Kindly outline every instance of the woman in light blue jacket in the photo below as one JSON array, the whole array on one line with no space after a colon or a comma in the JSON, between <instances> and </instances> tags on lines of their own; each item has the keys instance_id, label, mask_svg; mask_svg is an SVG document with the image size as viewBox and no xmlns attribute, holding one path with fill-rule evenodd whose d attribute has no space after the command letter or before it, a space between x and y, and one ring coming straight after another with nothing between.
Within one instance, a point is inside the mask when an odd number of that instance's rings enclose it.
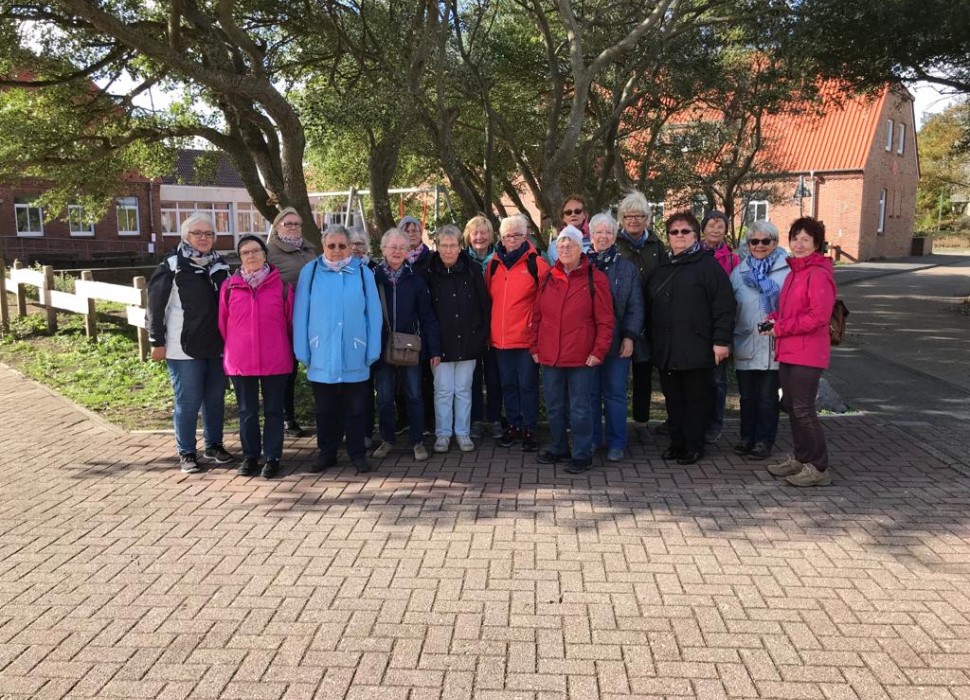
<instances>
[{"instance_id":1,"label":"woman in light blue jacket","mask_svg":"<svg viewBox=\"0 0 970 700\"><path fill-rule=\"evenodd\" d=\"M305 365L313 392L319 457L310 471L316 473L337 464L337 450L345 432L349 458L359 474L372 470L367 461L364 443L364 419L366 403L371 399L368 387L370 367L378 358L381 351L382 311L373 273L363 261L351 255L347 230L342 226L333 226L323 234L323 255L305 266L300 273L295 299L294 316L294 354Z\"/></svg>"},{"instance_id":2,"label":"woman in light blue jacket","mask_svg":"<svg viewBox=\"0 0 970 700\"><path fill-rule=\"evenodd\" d=\"M734 357L740 397L741 411L740 441L733 450L737 453L760 461L770 455L777 433L779 414L779 382L778 363L775 358L774 338L760 333L757 326L771 311L776 311L781 288L790 271L787 261L787 252L778 246L778 229L768 221L757 221L747 230L743 246L747 249L740 263L732 272L730 277L737 303L736 319L734 333Z\"/></svg>"}]
</instances>

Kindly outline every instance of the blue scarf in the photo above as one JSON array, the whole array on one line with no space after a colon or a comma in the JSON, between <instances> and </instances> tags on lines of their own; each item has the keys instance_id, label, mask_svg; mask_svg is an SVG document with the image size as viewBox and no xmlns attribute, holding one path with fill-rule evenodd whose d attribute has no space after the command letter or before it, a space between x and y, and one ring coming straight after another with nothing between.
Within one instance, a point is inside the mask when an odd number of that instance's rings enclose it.
<instances>
[{"instance_id":1,"label":"blue scarf","mask_svg":"<svg viewBox=\"0 0 970 700\"><path fill-rule=\"evenodd\" d=\"M507 269L511 269L518 260L531 248L528 240L526 240L515 250L510 252L506 250L504 244L500 243L496 245L495 254L506 267Z\"/></svg>"},{"instance_id":2,"label":"blue scarf","mask_svg":"<svg viewBox=\"0 0 970 700\"><path fill-rule=\"evenodd\" d=\"M632 238L625 230L621 229L618 234L618 236L626 240L638 251L644 247L650 235L650 230L645 230L639 239Z\"/></svg>"},{"instance_id":3,"label":"blue scarf","mask_svg":"<svg viewBox=\"0 0 970 700\"><path fill-rule=\"evenodd\" d=\"M615 242L611 247L603 251L597 252L591 251L587 254L592 264L601 271L605 272L615 261L618 255L618 250Z\"/></svg>"},{"instance_id":4,"label":"blue scarf","mask_svg":"<svg viewBox=\"0 0 970 700\"><path fill-rule=\"evenodd\" d=\"M676 264L681 262L688 257L702 249L702 245L700 241L695 241L689 248L675 255L672 250L668 250L668 254L671 264Z\"/></svg>"},{"instance_id":5,"label":"blue scarf","mask_svg":"<svg viewBox=\"0 0 970 700\"><path fill-rule=\"evenodd\" d=\"M786 254L778 247L770 255L763 259L757 259L752 256L747 257L748 268L742 275L742 280L744 284L759 291L759 303L760 309L765 315L777 311L780 292L778 284L769 277L775 261Z\"/></svg>"}]
</instances>

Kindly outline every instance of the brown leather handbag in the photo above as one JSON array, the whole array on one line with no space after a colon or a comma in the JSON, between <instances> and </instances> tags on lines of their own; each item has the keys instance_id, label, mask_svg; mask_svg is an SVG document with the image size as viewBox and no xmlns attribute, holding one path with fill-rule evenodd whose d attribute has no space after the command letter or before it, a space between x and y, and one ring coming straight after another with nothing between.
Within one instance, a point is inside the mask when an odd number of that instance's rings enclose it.
<instances>
[{"instance_id":1,"label":"brown leather handbag","mask_svg":"<svg viewBox=\"0 0 970 700\"><path fill-rule=\"evenodd\" d=\"M421 351L421 337L418 335L395 332L389 318L386 297L383 284L380 284L379 291L384 319L388 332L388 336L382 357L385 363L395 366L415 366L419 364ZM394 299L394 316L396 321L396 293Z\"/></svg>"}]
</instances>

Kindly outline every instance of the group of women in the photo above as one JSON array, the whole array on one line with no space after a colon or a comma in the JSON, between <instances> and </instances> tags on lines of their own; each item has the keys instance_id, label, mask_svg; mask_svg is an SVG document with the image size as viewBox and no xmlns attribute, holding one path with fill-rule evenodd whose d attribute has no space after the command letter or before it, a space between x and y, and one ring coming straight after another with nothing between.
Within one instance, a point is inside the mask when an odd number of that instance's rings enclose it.
<instances>
[{"instance_id":1,"label":"group of women","mask_svg":"<svg viewBox=\"0 0 970 700\"><path fill-rule=\"evenodd\" d=\"M675 213L664 222L668 248L650 228L651 209L644 195L633 191L620 202L617 221L608 212L589 217L583 197L571 194L561 206L562 226L544 258L530 238L528 217L513 215L501 220L498 241L486 216L475 216L463 229L447 225L436 231L433 251L425 244L420 222L408 216L382 236L380 260L371 260L367 235L335 225L323 232L321 256L302 236L302 220L294 209L280 212L265 243L257 236L244 236L237 245L241 266L234 274L214 248L214 225L204 214L192 215L183 223L179 248L161 263L150 281L148 323L155 360L166 360L175 393L175 436L183 472L201 472L196 446L196 420L201 408L206 458L222 464L235 458L222 445L223 395L227 376L232 380L240 410L241 475L278 476L285 434L303 434L294 414L293 388L298 360L306 369L314 400L318 457L310 471L319 472L336 464L341 442L358 473L393 451L401 413L407 420L408 447L416 461L426 460L425 425L434 425L434 452L469 451L488 433L502 446L537 452L538 463L561 464L570 474L588 471L599 448L610 462L622 461L627 451L628 381L632 373L634 435L647 444L652 373L658 371L668 413L664 429L671 439L662 457L684 465L696 463L722 432L729 357L733 351L741 404L741 430L735 452L757 461L772 454L781 405L791 417L795 453L767 469L800 487L831 483L824 434L813 406L819 379L829 359L828 322L836 296L831 260L823 256L824 225L810 218L796 220L789 231L790 256L780 246L777 228L760 221L747 228L739 256L726 243L727 217L712 211L700 223L689 211ZM551 440L539 450L540 377ZM375 418L375 400L380 444L368 455ZM263 429L258 419L262 393Z\"/></svg>"}]
</instances>

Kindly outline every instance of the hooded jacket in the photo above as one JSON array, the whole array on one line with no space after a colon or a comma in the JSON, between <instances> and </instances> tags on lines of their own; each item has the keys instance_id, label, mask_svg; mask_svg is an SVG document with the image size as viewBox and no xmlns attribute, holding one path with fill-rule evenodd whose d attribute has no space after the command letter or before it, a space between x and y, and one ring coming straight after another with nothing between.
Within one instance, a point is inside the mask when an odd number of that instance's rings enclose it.
<instances>
[{"instance_id":1,"label":"hooded jacket","mask_svg":"<svg viewBox=\"0 0 970 700\"><path fill-rule=\"evenodd\" d=\"M832 260L817 252L802 258L789 257L788 262L791 272L785 280L780 296L778 311L768 317L775 320L774 328L777 358L779 362L826 369L829 365L831 350L829 332L829 324L837 293Z\"/></svg>"},{"instance_id":2,"label":"hooded jacket","mask_svg":"<svg viewBox=\"0 0 970 700\"><path fill-rule=\"evenodd\" d=\"M766 314L761 310L759 290L748 286L742 278L750 270L752 257L747 255L732 272L730 277L737 304L735 321L733 354L737 371L768 370L777 370L778 364L775 358L775 343L773 337L761 335L756 326L766 318ZM779 254L773 260L768 277L775 282L780 290L790 272L787 257L783 254Z\"/></svg>"},{"instance_id":3,"label":"hooded jacket","mask_svg":"<svg viewBox=\"0 0 970 700\"><path fill-rule=\"evenodd\" d=\"M542 280L532 314L530 350L542 365L568 368L585 366L589 354L603 361L610 349L615 321L609 280L606 275L592 267L587 257L583 255L578 266L567 273L560 260Z\"/></svg>"},{"instance_id":4,"label":"hooded jacket","mask_svg":"<svg viewBox=\"0 0 970 700\"><path fill-rule=\"evenodd\" d=\"M284 281L292 285L296 285L301 271L305 265L316 258L317 253L313 245L304 239L302 245L298 247L279 239L277 232L273 229L267 239L267 260L279 270L280 275Z\"/></svg>"},{"instance_id":5,"label":"hooded jacket","mask_svg":"<svg viewBox=\"0 0 970 700\"><path fill-rule=\"evenodd\" d=\"M532 341L531 325L537 291L542 280L549 271L549 264L538 254L532 242L526 242L527 250L508 268L496 255L486 269L485 274L486 287L491 298L492 304L490 331L491 345L497 349L530 349ZM533 256L537 276L530 273L528 259Z\"/></svg>"},{"instance_id":6,"label":"hooded jacket","mask_svg":"<svg viewBox=\"0 0 970 700\"><path fill-rule=\"evenodd\" d=\"M293 313L293 346L295 355L307 368L309 381L330 384L364 382L370 377L370 367L380 356L381 348L382 312L373 273L358 259L354 259L338 271L331 270L318 258L300 272Z\"/></svg>"},{"instance_id":7,"label":"hooded jacket","mask_svg":"<svg viewBox=\"0 0 970 700\"><path fill-rule=\"evenodd\" d=\"M227 376L263 376L291 374L293 366L292 339L292 324L294 297L293 290L282 279L277 268L272 266L267 276L254 290L237 271L222 287L219 304L219 328L225 343L223 364Z\"/></svg>"},{"instance_id":8,"label":"hooded jacket","mask_svg":"<svg viewBox=\"0 0 970 700\"><path fill-rule=\"evenodd\" d=\"M434 253L429 264L427 278L433 308L439 324L442 344L441 362L454 362L468 360L477 360L485 352L488 336L491 304L478 263L470 259L466 253L460 252L456 263L449 268L445 266L438 253Z\"/></svg>"},{"instance_id":9,"label":"hooded jacket","mask_svg":"<svg viewBox=\"0 0 970 700\"><path fill-rule=\"evenodd\" d=\"M669 371L715 368L713 345L729 347L732 341L736 302L729 279L722 268L707 251L700 249L683 257L671 260L664 256L662 263L650 276L647 289L648 301L648 326L651 330L653 361L659 369Z\"/></svg>"}]
</instances>

